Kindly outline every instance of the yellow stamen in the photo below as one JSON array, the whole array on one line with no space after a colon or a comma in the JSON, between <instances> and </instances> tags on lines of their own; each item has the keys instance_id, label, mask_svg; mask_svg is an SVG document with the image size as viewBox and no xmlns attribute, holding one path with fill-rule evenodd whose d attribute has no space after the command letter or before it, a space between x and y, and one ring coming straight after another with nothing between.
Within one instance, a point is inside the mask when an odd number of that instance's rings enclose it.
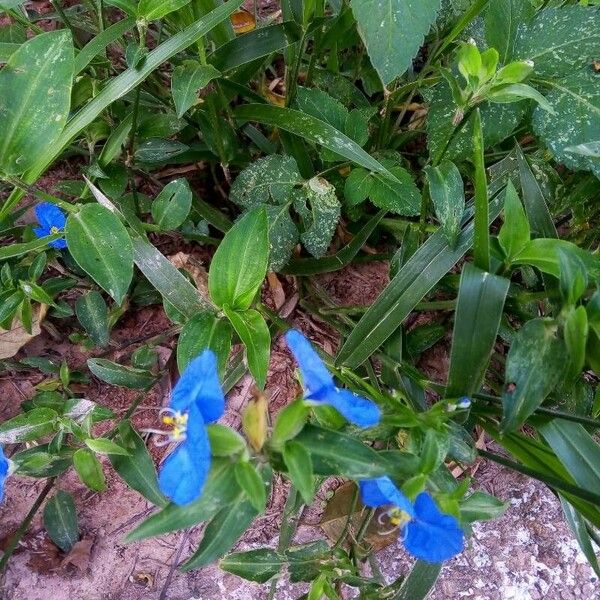
<instances>
[{"instance_id":1,"label":"yellow stamen","mask_svg":"<svg viewBox=\"0 0 600 600\"><path fill-rule=\"evenodd\" d=\"M58 227L54 226L53 225L50 229L50 233L53 235L59 233L60 231Z\"/></svg>"},{"instance_id":2,"label":"yellow stamen","mask_svg":"<svg viewBox=\"0 0 600 600\"><path fill-rule=\"evenodd\" d=\"M403 511L398 508L394 508L389 512L390 523L395 526L399 526L403 525L411 520L411 518L409 514Z\"/></svg>"}]
</instances>

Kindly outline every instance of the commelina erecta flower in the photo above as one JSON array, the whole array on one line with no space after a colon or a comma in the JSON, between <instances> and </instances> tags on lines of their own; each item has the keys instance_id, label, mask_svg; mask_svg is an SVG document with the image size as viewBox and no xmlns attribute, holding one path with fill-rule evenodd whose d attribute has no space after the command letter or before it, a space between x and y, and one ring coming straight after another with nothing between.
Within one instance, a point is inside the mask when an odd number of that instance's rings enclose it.
<instances>
[{"instance_id":1,"label":"commelina erecta flower","mask_svg":"<svg viewBox=\"0 0 600 600\"><path fill-rule=\"evenodd\" d=\"M40 226L32 229L37 237L43 237L59 233L64 230L66 222L66 217L60 208L50 203L40 203L35 208L35 214ZM68 246L65 238L59 238L49 243L50 246L57 249L64 249Z\"/></svg>"},{"instance_id":2,"label":"commelina erecta flower","mask_svg":"<svg viewBox=\"0 0 600 600\"><path fill-rule=\"evenodd\" d=\"M299 366L305 390L305 400L329 405L333 407L349 421L361 427L369 427L377 424L380 420L381 412L378 406L370 400L361 397L348 390L337 388L331 374L310 343L299 331L291 329L285 334L285 338Z\"/></svg>"},{"instance_id":3,"label":"commelina erecta flower","mask_svg":"<svg viewBox=\"0 0 600 600\"><path fill-rule=\"evenodd\" d=\"M4 490L5 482L8 477L10 473L10 461L5 457L4 452L2 446L0 446L0 502L2 502L4 497Z\"/></svg>"},{"instance_id":4,"label":"commelina erecta flower","mask_svg":"<svg viewBox=\"0 0 600 600\"><path fill-rule=\"evenodd\" d=\"M454 516L440 512L432 497L426 492L420 493L413 504L394 484L388 476L359 482L362 500L365 505L373 508L386 505L390 507L380 518L386 516L394 527L400 527L405 548L411 554L417 558L432 563L443 562L462 552L464 545L464 534L457 520Z\"/></svg>"},{"instance_id":5,"label":"commelina erecta flower","mask_svg":"<svg viewBox=\"0 0 600 600\"><path fill-rule=\"evenodd\" d=\"M205 349L200 355L189 363L174 389L169 408L163 411L162 422L173 428L167 433L165 443L180 442L176 449L165 459L159 474L159 489L175 504L184 505L194 501L200 497L211 463L211 450L206 425L219 419L224 412L225 400L218 376L217 361L213 352Z\"/></svg>"}]
</instances>

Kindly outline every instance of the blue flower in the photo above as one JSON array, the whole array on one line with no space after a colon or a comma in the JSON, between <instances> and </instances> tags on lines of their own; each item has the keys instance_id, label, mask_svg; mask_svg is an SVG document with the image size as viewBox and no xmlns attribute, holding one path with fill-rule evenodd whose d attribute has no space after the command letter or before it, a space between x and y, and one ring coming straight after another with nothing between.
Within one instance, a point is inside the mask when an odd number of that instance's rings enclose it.
<instances>
[{"instance_id":1,"label":"blue flower","mask_svg":"<svg viewBox=\"0 0 600 600\"><path fill-rule=\"evenodd\" d=\"M216 357L212 351L204 350L202 354L189 363L174 389L169 408L164 410L163 422L173 427L167 437L167 442L180 441L180 445L165 459L159 475L159 489L177 505L185 505L199 498L209 471L211 462L211 450L206 425L219 419L224 411L224 395L219 382Z\"/></svg>"},{"instance_id":2,"label":"blue flower","mask_svg":"<svg viewBox=\"0 0 600 600\"><path fill-rule=\"evenodd\" d=\"M309 342L299 331L291 329L285 334L285 338L299 366L305 389L305 399L329 405L333 407L349 421L362 427L367 427L375 425L380 421L380 408L373 402L357 395L348 390L338 389L335 384L332 376Z\"/></svg>"},{"instance_id":3,"label":"blue flower","mask_svg":"<svg viewBox=\"0 0 600 600\"><path fill-rule=\"evenodd\" d=\"M5 457L2 446L0 446L0 504L3 500L4 496L4 488L5 482L10 472L10 461Z\"/></svg>"},{"instance_id":4,"label":"blue flower","mask_svg":"<svg viewBox=\"0 0 600 600\"><path fill-rule=\"evenodd\" d=\"M37 237L43 237L56 234L64 230L66 222L66 217L60 208L50 203L40 203L35 208L35 214L40 226L32 229ZM60 238L49 243L50 246L59 249L63 249L67 247L66 239Z\"/></svg>"},{"instance_id":5,"label":"blue flower","mask_svg":"<svg viewBox=\"0 0 600 600\"><path fill-rule=\"evenodd\" d=\"M403 538L404 546L408 552L417 558L432 563L442 562L453 557L461 552L464 547L464 534L456 518L440 512L430 494L424 492L418 495L413 506L408 499L393 483L389 477L380 478L361 481L359 485L363 502L366 506L375 507L390 505L391 507L386 513L392 525L404 527Z\"/></svg>"}]
</instances>

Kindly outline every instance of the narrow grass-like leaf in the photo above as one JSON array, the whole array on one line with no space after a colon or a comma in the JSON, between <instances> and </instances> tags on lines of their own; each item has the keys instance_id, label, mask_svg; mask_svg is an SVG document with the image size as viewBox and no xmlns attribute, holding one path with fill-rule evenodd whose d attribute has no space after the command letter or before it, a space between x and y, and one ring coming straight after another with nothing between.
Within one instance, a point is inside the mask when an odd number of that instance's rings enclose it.
<instances>
[{"instance_id":1,"label":"narrow grass-like leaf","mask_svg":"<svg viewBox=\"0 0 600 600\"><path fill-rule=\"evenodd\" d=\"M473 252L475 266L486 272L490 270L489 213L489 208L485 167L484 150L485 146L479 109L475 109L473 124L473 162L475 167L474 194L475 207Z\"/></svg>"}]
</instances>

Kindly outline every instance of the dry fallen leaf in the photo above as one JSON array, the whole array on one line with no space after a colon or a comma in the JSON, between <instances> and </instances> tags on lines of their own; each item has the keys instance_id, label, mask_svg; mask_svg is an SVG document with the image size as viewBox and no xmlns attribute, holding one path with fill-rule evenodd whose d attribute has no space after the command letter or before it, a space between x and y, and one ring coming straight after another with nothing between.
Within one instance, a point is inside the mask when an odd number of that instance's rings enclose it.
<instances>
[{"instance_id":1,"label":"dry fallen leaf","mask_svg":"<svg viewBox=\"0 0 600 600\"><path fill-rule=\"evenodd\" d=\"M0 359L5 359L14 356L21 348L35 337L41 333L40 323L44 318L47 311L47 305L40 305L37 316L32 319L32 333L30 334L26 331L20 321L16 317L13 321L11 329L4 331L0 329Z\"/></svg>"},{"instance_id":2,"label":"dry fallen leaf","mask_svg":"<svg viewBox=\"0 0 600 600\"><path fill-rule=\"evenodd\" d=\"M48 538L45 536L40 545L34 550L30 550L30 557L26 565L33 571L43 575L56 570L61 566L60 551L58 547Z\"/></svg>"},{"instance_id":3,"label":"dry fallen leaf","mask_svg":"<svg viewBox=\"0 0 600 600\"><path fill-rule=\"evenodd\" d=\"M82 572L85 572L88 568L90 560L90 555L93 544L93 540L85 538L74 544L71 550L62 561L60 565L64 568L68 565L73 565Z\"/></svg>"},{"instance_id":4,"label":"dry fallen leaf","mask_svg":"<svg viewBox=\"0 0 600 600\"><path fill-rule=\"evenodd\" d=\"M278 312L284 304L286 299L284 290L280 281L275 273L271 272L267 274L268 283L272 294L272 298L276 309Z\"/></svg>"},{"instance_id":5,"label":"dry fallen leaf","mask_svg":"<svg viewBox=\"0 0 600 600\"><path fill-rule=\"evenodd\" d=\"M231 22L235 33L239 35L254 30L256 27L256 21L253 14L243 8L234 12L230 17Z\"/></svg>"},{"instance_id":6,"label":"dry fallen leaf","mask_svg":"<svg viewBox=\"0 0 600 600\"><path fill-rule=\"evenodd\" d=\"M169 261L178 269L183 269L189 273L192 277L200 295L205 301L210 301L208 290L208 274L206 270L198 260L186 253L182 252L179 252L168 257Z\"/></svg>"}]
</instances>

